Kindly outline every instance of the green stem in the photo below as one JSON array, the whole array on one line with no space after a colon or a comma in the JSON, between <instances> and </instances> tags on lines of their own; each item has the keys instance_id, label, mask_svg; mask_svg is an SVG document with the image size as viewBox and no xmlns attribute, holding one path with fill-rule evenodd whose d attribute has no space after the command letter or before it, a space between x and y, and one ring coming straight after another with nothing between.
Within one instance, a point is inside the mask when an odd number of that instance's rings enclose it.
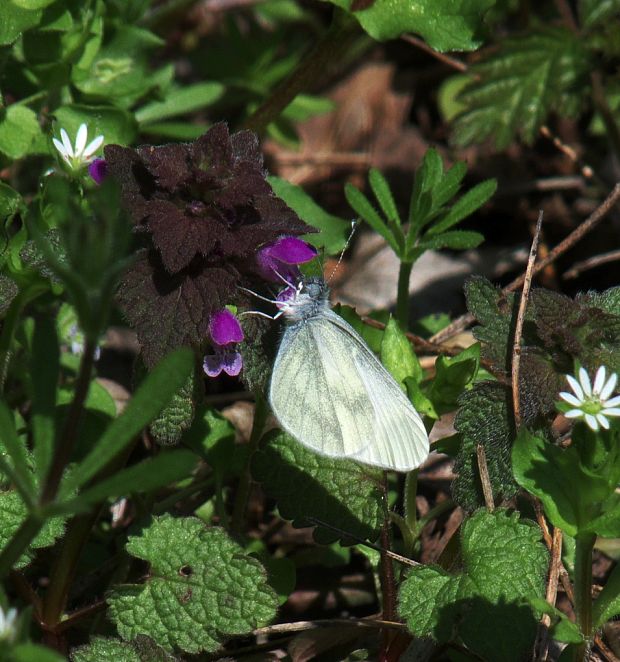
<instances>
[{"instance_id":1,"label":"green stem","mask_svg":"<svg viewBox=\"0 0 620 662\"><path fill-rule=\"evenodd\" d=\"M48 289L47 285L35 284L23 290L13 301L10 306L6 316L5 316L0 337L0 392L4 390L4 386L6 379L11 353L11 346L15 332L21 313L26 305Z\"/></svg>"},{"instance_id":2,"label":"green stem","mask_svg":"<svg viewBox=\"0 0 620 662\"><path fill-rule=\"evenodd\" d=\"M250 464L254 453L257 449L262 435L269 411L266 401L262 395L257 395L256 399L253 423L249 443L249 451L247 461L242 475L241 475L233 509L231 528L233 532L240 533L242 529L245 518L245 514L250 493L252 480L250 468Z\"/></svg>"},{"instance_id":3,"label":"green stem","mask_svg":"<svg viewBox=\"0 0 620 662\"><path fill-rule=\"evenodd\" d=\"M592 553L596 537L590 534L577 535L576 541L574 573L575 577L574 587L575 611L580 630L586 641L580 649L580 658L585 660L587 651L590 644L590 640L593 635L592 608Z\"/></svg>"},{"instance_id":4,"label":"green stem","mask_svg":"<svg viewBox=\"0 0 620 662\"><path fill-rule=\"evenodd\" d=\"M333 19L329 29L312 50L302 60L289 78L275 88L268 98L264 101L244 123L245 128L258 132L264 131L269 124L280 116L283 111L296 97L300 93L311 88L318 81L325 80L325 74L334 63L340 62L350 47L353 37L359 33L359 25L356 20L346 13L335 8Z\"/></svg>"},{"instance_id":5,"label":"green stem","mask_svg":"<svg viewBox=\"0 0 620 662\"><path fill-rule=\"evenodd\" d=\"M408 326L409 316L409 285L413 262L401 262L399 271L397 295L396 308L396 319L399 323L402 329L406 330Z\"/></svg>"},{"instance_id":6,"label":"green stem","mask_svg":"<svg viewBox=\"0 0 620 662\"><path fill-rule=\"evenodd\" d=\"M96 348L96 341L87 337L86 339L73 399L67 415L59 441L55 449L51 467L42 492L41 501L44 504L51 502L56 495L62 476L70 458L76 440L83 411L83 406L88 393Z\"/></svg>"},{"instance_id":7,"label":"green stem","mask_svg":"<svg viewBox=\"0 0 620 662\"><path fill-rule=\"evenodd\" d=\"M419 520L418 527L418 531L416 537L427 524L432 520L442 515L445 511L449 510L455 506L454 500L447 498L429 510L427 514Z\"/></svg>"},{"instance_id":8,"label":"green stem","mask_svg":"<svg viewBox=\"0 0 620 662\"><path fill-rule=\"evenodd\" d=\"M2 550L0 554L0 580L4 580L8 575L15 564L19 559L43 526L44 520L38 513L30 513L17 530L7 545Z\"/></svg>"},{"instance_id":9,"label":"green stem","mask_svg":"<svg viewBox=\"0 0 620 662\"><path fill-rule=\"evenodd\" d=\"M408 527L412 532L415 538L417 534L418 525L417 516L417 508L416 501L418 476L419 470L415 469L406 475L404 489L404 516ZM408 552L412 552L414 550L407 550Z\"/></svg>"},{"instance_id":10,"label":"green stem","mask_svg":"<svg viewBox=\"0 0 620 662\"><path fill-rule=\"evenodd\" d=\"M61 621L80 554L91 533L92 528L99 516L100 508L94 512L75 518L69 527L60 552L55 558L50 575L50 584L43 603L42 619L48 629L52 632Z\"/></svg>"}]
</instances>

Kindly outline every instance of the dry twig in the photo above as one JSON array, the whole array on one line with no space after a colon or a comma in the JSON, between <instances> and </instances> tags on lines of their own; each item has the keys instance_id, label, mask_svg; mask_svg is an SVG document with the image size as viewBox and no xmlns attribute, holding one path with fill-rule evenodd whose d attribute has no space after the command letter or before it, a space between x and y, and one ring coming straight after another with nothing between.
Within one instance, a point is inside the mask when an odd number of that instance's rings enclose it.
<instances>
[{"instance_id":1,"label":"dry twig","mask_svg":"<svg viewBox=\"0 0 620 662\"><path fill-rule=\"evenodd\" d=\"M520 363L521 351L521 342L526 310L527 306L537 252L543 216L542 209L539 214L531 247L524 279L524 283L517 316L512 353L512 384L513 404L515 424L517 429L521 426L521 420L519 386Z\"/></svg>"},{"instance_id":2,"label":"dry twig","mask_svg":"<svg viewBox=\"0 0 620 662\"><path fill-rule=\"evenodd\" d=\"M583 272L611 262L620 260L620 250L616 250L604 253L576 263L568 270L564 273L562 277L567 280L576 278Z\"/></svg>"},{"instance_id":3,"label":"dry twig","mask_svg":"<svg viewBox=\"0 0 620 662\"><path fill-rule=\"evenodd\" d=\"M484 447L482 444L478 444L476 448L477 461L486 508L489 512L493 512L495 507L492 489Z\"/></svg>"},{"instance_id":4,"label":"dry twig","mask_svg":"<svg viewBox=\"0 0 620 662\"><path fill-rule=\"evenodd\" d=\"M562 542L562 533L560 529L555 528L553 533L550 566L545 599L550 605L555 605L557 597L558 580L562 566L561 558ZM546 661L548 651L550 618L549 614L544 614L539 624L537 639L534 649L535 659Z\"/></svg>"},{"instance_id":5,"label":"dry twig","mask_svg":"<svg viewBox=\"0 0 620 662\"><path fill-rule=\"evenodd\" d=\"M545 258L540 260L533 270L532 276L537 274L580 241L588 233L594 229L620 199L620 183L617 183L607 197L595 211L549 253ZM455 320L448 326L430 338L429 341L433 343L441 343L464 330L467 326L475 321L473 315L466 313ZM525 273L513 281L503 289L503 293L514 291L523 285L525 278Z\"/></svg>"}]
</instances>

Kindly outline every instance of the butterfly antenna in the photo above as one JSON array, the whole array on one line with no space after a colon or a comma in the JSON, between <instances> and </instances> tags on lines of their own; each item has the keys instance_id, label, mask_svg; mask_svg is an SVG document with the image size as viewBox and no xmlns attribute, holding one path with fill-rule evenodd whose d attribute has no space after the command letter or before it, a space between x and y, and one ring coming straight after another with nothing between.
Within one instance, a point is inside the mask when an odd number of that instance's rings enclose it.
<instances>
[{"instance_id":1,"label":"butterfly antenna","mask_svg":"<svg viewBox=\"0 0 620 662\"><path fill-rule=\"evenodd\" d=\"M336 264L332 270L326 281L329 284L333 278L339 267L343 259L344 255L348 248L360 221L359 217L358 219L351 220L351 231L347 239Z\"/></svg>"},{"instance_id":2,"label":"butterfly antenna","mask_svg":"<svg viewBox=\"0 0 620 662\"><path fill-rule=\"evenodd\" d=\"M261 300L272 304L276 304L280 303L280 302L274 299L270 299L263 296L249 289L242 286L237 286L238 288L239 289L248 293Z\"/></svg>"},{"instance_id":3,"label":"butterfly antenna","mask_svg":"<svg viewBox=\"0 0 620 662\"><path fill-rule=\"evenodd\" d=\"M327 528L355 540L360 544L364 546L372 549L380 553L385 554L389 557L405 565L414 566L419 566L421 564L413 560L386 549L378 545L369 542L359 537L349 533L337 527L322 521L314 517L306 517L306 519L317 525Z\"/></svg>"}]
</instances>

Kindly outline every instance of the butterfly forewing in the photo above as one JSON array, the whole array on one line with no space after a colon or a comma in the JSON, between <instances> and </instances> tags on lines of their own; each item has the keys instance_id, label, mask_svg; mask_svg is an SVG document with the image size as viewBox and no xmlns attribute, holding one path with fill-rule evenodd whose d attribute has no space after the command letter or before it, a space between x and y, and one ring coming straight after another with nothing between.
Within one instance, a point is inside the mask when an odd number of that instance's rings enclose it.
<instances>
[{"instance_id":1,"label":"butterfly forewing","mask_svg":"<svg viewBox=\"0 0 620 662\"><path fill-rule=\"evenodd\" d=\"M347 457L372 465L400 471L408 471L420 465L428 453L428 437L421 419L400 388L359 336L341 317L328 310L319 316L291 326L285 331L274 367L270 391L270 399L275 414L282 426L300 442L316 451L330 456Z\"/></svg>"}]
</instances>

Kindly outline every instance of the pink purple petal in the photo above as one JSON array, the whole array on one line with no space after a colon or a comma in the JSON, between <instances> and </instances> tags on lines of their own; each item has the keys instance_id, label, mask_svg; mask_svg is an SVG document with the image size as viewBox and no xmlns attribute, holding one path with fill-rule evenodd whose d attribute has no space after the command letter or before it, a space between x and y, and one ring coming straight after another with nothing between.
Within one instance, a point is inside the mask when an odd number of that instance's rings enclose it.
<instances>
[{"instance_id":1,"label":"pink purple petal","mask_svg":"<svg viewBox=\"0 0 620 662\"><path fill-rule=\"evenodd\" d=\"M101 184L105 178L107 174L107 164L105 160L106 159L98 158L89 163L88 170L90 176L97 184Z\"/></svg>"},{"instance_id":2,"label":"pink purple petal","mask_svg":"<svg viewBox=\"0 0 620 662\"><path fill-rule=\"evenodd\" d=\"M203 362L203 367L204 371L208 376L213 378L218 376L223 372L230 376L238 376L243 366L242 355L238 352L217 352L216 354L210 355L206 355Z\"/></svg>"},{"instance_id":3,"label":"pink purple petal","mask_svg":"<svg viewBox=\"0 0 620 662\"><path fill-rule=\"evenodd\" d=\"M226 308L214 314L211 318L209 326L209 330L212 342L219 346L224 346L233 343L237 343L243 341L244 337L243 331L237 318Z\"/></svg>"},{"instance_id":4,"label":"pink purple petal","mask_svg":"<svg viewBox=\"0 0 620 662\"><path fill-rule=\"evenodd\" d=\"M277 281L283 279L288 282L292 283L299 279L299 272L296 266L312 260L318 254L313 247L296 237L290 236L280 237L276 242L260 249L257 254L257 262L264 278Z\"/></svg>"}]
</instances>

